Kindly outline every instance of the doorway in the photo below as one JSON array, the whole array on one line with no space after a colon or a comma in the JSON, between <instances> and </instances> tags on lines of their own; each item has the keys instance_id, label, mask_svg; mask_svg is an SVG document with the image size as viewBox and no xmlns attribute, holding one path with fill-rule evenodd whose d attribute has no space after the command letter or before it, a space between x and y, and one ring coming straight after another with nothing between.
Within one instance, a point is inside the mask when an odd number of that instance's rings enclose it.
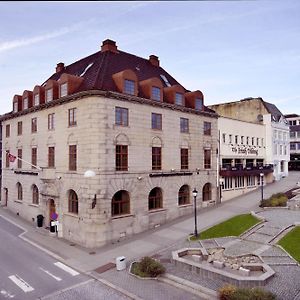
<instances>
[{"instance_id":1,"label":"doorway","mask_svg":"<svg viewBox=\"0 0 300 300\"><path fill-rule=\"evenodd\" d=\"M55 203L53 199L49 199L49 217L48 215L49 219L49 224L50 226L51 219L51 215L54 213L56 213L56 208Z\"/></svg>"}]
</instances>

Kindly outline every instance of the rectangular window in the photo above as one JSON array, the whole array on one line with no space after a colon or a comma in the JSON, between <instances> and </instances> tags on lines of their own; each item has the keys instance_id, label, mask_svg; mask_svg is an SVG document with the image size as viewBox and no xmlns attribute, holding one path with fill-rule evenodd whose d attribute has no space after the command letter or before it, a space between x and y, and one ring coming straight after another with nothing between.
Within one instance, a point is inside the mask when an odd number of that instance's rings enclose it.
<instances>
[{"instance_id":1,"label":"rectangular window","mask_svg":"<svg viewBox=\"0 0 300 300\"><path fill-rule=\"evenodd\" d=\"M181 149L181 169L187 169L189 168L188 163L189 165L188 149Z\"/></svg>"},{"instance_id":2,"label":"rectangular window","mask_svg":"<svg viewBox=\"0 0 300 300\"><path fill-rule=\"evenodd\" d=\"M291 143L290 146L290 150L296 150L296 144L295 143Z\"/></svg>"},{"instance_id":3,"label":"rectangular window","mask_svg":"<svg viewBox=\"0 0 300 300\"><path fill-rule=\"evenodd\" d=\"M246 144L249 145L249 137L247 135L246 140Z\"/></svg>"},{"instance_id":4,"label":"rectangular window","mask_svg":"<svg viewBox=\"0 0 300 300\"><path fill-rule=\"evenodd\" d=\"M232 144L232 136L233 135L229 134L229 143Z\"/></svg>"},{"instance_id":5,"label":"rectangular window","mask_svg":"<svg viewBox=\"0 0 300 300\"><path fill-rule=\"evenodd\" d=\"M77 125L76 116L76 108L71 108L73 109L69 109L68 112L68 125L71 126L75 126Z\"/></svg>"},{"instance_id":6,"label":"rectangular window","mask_svg":"<svg viewBox=\"0 0 300 300\"><path fill-rule=\"evenodd\" d=\"M224 132L222 135L222 139L223 143L226 143L226 134Z\"/></svg>"},{"instance_id":7,"label":"rectangular window","mask_svg":"<svg viewBox=\"0 0 300 300\"><path fill-rule=\"evenodd\" d=\"M35 166L37 166L37 148L32 148L31 159L32 167L31 165L32 169L33 169L37 168L33 166Z\"/></svg>"},{"instance_id":8,"label":"rectangular window","mask_svg":"<svg viewBox=\"0 0 300 300\"><path fill-rule=\"evenodd\" d=\"M17 154L19 159L17 161L17 166L18 168L22 168L22 149L18 149L17 153L19 154Z\"/></svg>"},{"instance_id":9,"label":"rectangular window","mask_svg":"<svg viewBox=\"0 0 300 300\"><path fill-rule=\"evenodd\" d=\"M264 138L261 138L261 145L263 148L264 144Z\"/></svg>"},{"instance_id":10,"label":"rectangular window","mask_svg":"<svg viewBox=\"0 0 300 300\"><path fill-rule=\"evenodd\" d=\"M161 130L162 130L162 116L161 114L153 113L152 114L151 122L152 124L152 129Z\"/></svg>"},{"instance_id":11,"label":"rectangular window","mask_svg":"<svg viewBox=\"0 0 300 300\"><path fill-rule=\"evenodd\" d=\"M161 170L161 147L152 147L152 170Z\"/></svg>"},{"instance_id":12,"label":"rectangular window","mask_svg":"<svg viewBox=\"0 0 300 300\"><path fill-rule=\"evenodd\" d=\"M292 131L290 133L290 138L295 138L296 136L296 132Z\"/></svg>"},{"instance_id":13,"label":"rectangular window","mask_svg":"<svg viewBox=\"0 0 300 300\"><path fill-rule=\"evenodd\" d=\"M55 166L55 147L48 147L48 167L50 168L54 168Z\"/></svg>"},{"instance_id":14,"label":"rectangular window","mask_svg":"<svg viewBox=\"0 0 300 300\"><path fill-rule=\"evenodd\" d=\"M18 111L18 102L14 102L13 107L13 111L16 112Z\"/></svg>"},{"instance_id":15,"label":"rectangular window","mask_svg":"<svg viewBox=\"0 0 300 300\"><path fill-rule=\"evenodd\" d=\"M39 97L40 99L39 94L35 94L34 97L34 106L38 106L40 101L39 99Z\"/></svg>"},{"instance_id":16,"label":"rectangular window","mask_svg":"<svg viewBox=\"0 0 300 300\"><path fill-rule=\"evenodd\" d=\"M6 137L10 137L10 124L7 124L6 127Z\"/></svg>"},{"instance_id":17,"label":"rectangular window","mask_svg":"<svg viewBox=\"0 0 300 300\"><path fill-rule=\"evenodd\" d=\"M235 144L238 144L238 135L235 135Z\"/></svg>"},{"instance_id":18,"label":"rectangular window","mask_svg":"<svg viewBox=\"0 0 300 300\"><path fill-rule=\"evenodd\" d=\"M255 186L255 176L247 176L247 186L250 187Z\"/></svg>"},{"instance_id":19,"label":"rectangular window","mask_svg":"<svg viewBox=\"0 0 300 300\"><path fill-rule=\"evenodd\" d=\"M53 89L51 88L52 89L47 89L46 92L46 102L49 102L53 100Z\"/></svg>"},{"instance_id":20,"label":"rectangular window","mask_svg":"<svg viewBox=\"0 0 300 300\"><path fill-rule=\"evenodd\" d=\"M69 170L72 171L76 171L77 169L77 146L75 145L69 145Z\"/></svg>"},{"instance_id":21,"label":"rectangular window","mask_svg":"<svg viewBox=\"0 0 300 300\"><path fill-rule=\"evenodd\" d=\"M17 133L18 135L22 135L22 121L19 121L17 125Z\"/></svg>"},{"instance_id":22,"label":"rectangular window","mask_svg":"<svg viewBox=\"0 0 300 300\"><path fill-rule=\"evenodd\" d=\"M66 83L64 83L60 85L60 97L63 97L68 95L68 84Z\"/></svg>"},{"instance_id":23,"label":"rectangular window","mask_svg":"<svg viewBox=\"0 0 300 300\"><path fill-rule=\"evenodd\" d=\"M236 177L235 178L235 188L239 188L244 187L244 177L242 176L238 176Z\"/></svg>"},{"instance_id":24,"label":"rectangular window","mask_svg":"<svg viewBox=\"0 0 300 300\"><path fill-rule=\"evenodd\" d=\"M224 180L224 190L227 190L232 189L232 177L225 177Z\"/></svg>"},{"instance_id":25,"label":"rectangular window","mask_svg":"<svg viewBox=\"0 0 300 300\"><path fill-rule=\"evenodd\" d=\"M175 93L175 104L183 106L181 105L184 105L183 100L183 94L179 93Z\"/></svg>"},{"instance_id":26,"label":"rectangular window","mask_svg":"<svg viewBox=\"0 0 300 300\"><path fill-rule=\"evenodd\" d=\"M23 107L24 111L26 109L28 109L28 98L24 98L23 103Z\"/></svg>"},{"instance_id":27,"label":"rectangular window","mask_svg":"<svg viewBox=\"0 0 300 300\"><path fill-rule=\"evenodd\" d=\"M256 145L259 146L259 138L257 138L256 141Z\"/></svg>"},{"instance_id":28,"label":"rectangular window","mask_svg":"<svg viewBox=\"0 0 300 300\"><path fill-rule=\"evenodd\" d=\"M32 133L37 132L37 118L32 118L31 121L31 131Z\"/></svg>"},{"instance_id":29,"label":"rectangular window","mask_svg":"<svg viewBox=\"0 0 300 300\"><path fill-rule=\"evenodd\" d=\"M180 118L180 132L183 133L188 133L189 131L189 119L184 118Z\"/></svg>"},{"instance_id":30,"label":"rectangular window","mask_svg":"<svg viewBox=\"0 0 300 300\"><path fill-rule=\"evenodd\" d=\"M254 147L254 137L252 137L252 144Z\"/></svg>"},{"instance_id":31,"label":"rectangular window","mask_svg":"<svg viewBox=\"0 0 300 300\"><path fill-rule=\"evenodd\" d=\"M157 87L153 86L152 87L152 99L157 101L161 101L161 89Z\"/></svg>"},{"instance_id":32,"label":"rectangular window","mask_svg":"<svg viewBox=\"0 0 300 300\"><path fill-rule=\"evenodd\" d=\"M204 169L210 169L211 167L211 149L204 149Z\"/></svg>"},{"instance_id":33,"label":"rectangular window","mask_svg":"<svg viewBox=\"0 0 300 300\"><path fill-rule=\"evenodd\" d=\"M196 98L195 101L195 109L198 110L202 110L203 108L203 100L199 98Z\"/></svg>"},{"instance_id":34,"label":"rectangular window","mask_svg":"<svg viewBox=\"0 0 300 300\"><path fill-rule=\"evenodd\" d=\"M135 82L133 80L129 80L125 79L124 82L124 93L132 95L135 95Z\"/></svg>"},{"instance_id":35,"label":"rectangular window","mask_svg":"<svg viewBox=\"0 0 300 300\"><path fill-rule=\"evenodd\" d=\"M116 170L119 171L127 171L128 169L128 146L126 145L116 145Z\"/></svg>"},{"instance_id":36,"label":"rectangular window","mask_svg":"<svg viewBox=\"0 0 300 300\"><path fill-rule=\"evenodd\" d=\"M209 122L205 122L204 120L204 135L211 135L211 123Z\"/></svg>"},{"instance_id":37,"label":"rectangular window","mask_svg":"<svg viewBox=\"0 0 300 300\"><path fill-rule=\"evenodd\" d=\"M6 165L5 163L6 168L9 168L10 161L9 157L9 153L10 153L8 149L6 152Z\"/></svg>"},{"instance_id":38,"label":"rectangular window","mask_svg":"<svg viewBox=\"0 0 300 300\"><path fill-rule=\"evenodd\" d=\"M52 114L48 114L48 130L54 130L55 126L55 115L53 112Z\"/></svg>"},{"instance_id":39,"label":"rectangular window","mask_svg":"<svg viewBox=\"0 0 300 300\"><path fill-rule=\"evenodd\" d=\"M244 144L244 136L241 136L241 144Z\"/></svg>"},{"instance_id":40,"label":"rectangular window","mask_svg":"<svg viewBox=\"0 0 300 300\"><path fill-rule=\"evenodd\" d=\"M287 146L284 146L284 155L287 155Z\"/></svg>"},{"instance_id":41,"label":"rectangular window","mask_svg":"<svg viewBox=\"0 0 300 300\"><path fill-rule=\"evenodd\" d=\"M115 107L115 124L121 126L128 126L128 109L126 108L119 107Z\"/></svg>"}]
</instances>

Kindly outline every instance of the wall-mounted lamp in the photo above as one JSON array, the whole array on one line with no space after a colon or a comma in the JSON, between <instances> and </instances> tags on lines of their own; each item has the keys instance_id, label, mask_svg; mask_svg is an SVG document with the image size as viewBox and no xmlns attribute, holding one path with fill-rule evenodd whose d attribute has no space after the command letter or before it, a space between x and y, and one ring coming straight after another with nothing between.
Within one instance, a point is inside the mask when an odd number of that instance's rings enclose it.
<instances>
[{"instance_id":1,"label":"wall-mounted lamp","mask_svg":"<svg viewBox=\"0 0 300 300\"><path fill-rule=\"evenodd\" d=\"M176 170L173 168L172 167L171 172L174 172Z\"/></svg>"},{"instance_id":2,"label":"wall-mounted lamp","mask_svg":"<svg viewBox=\"0 0 300 300\"><path fill-rule=\"evenodd\" d=\"M138 180L142 180L142 177L140 176L137 177Z\"/></svg>"}]
</instances>

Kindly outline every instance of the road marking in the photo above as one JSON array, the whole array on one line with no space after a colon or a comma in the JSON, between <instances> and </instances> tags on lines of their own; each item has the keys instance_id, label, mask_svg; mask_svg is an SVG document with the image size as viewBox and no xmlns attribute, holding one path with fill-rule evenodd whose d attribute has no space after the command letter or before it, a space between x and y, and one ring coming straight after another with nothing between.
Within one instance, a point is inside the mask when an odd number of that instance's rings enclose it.
<instances>
[{"instance_id":1,"label":"road marking","mask_svg":"<svg viewBox=\"0 0 300 300\"><path fill-rule=\"evenodd\" d=\"M8 292L4 290L1 290L0 293L2 295L6 298L13 298L16 296L12 294L11 294Z\"/></svg>"},{"instance_id":2,"label":"road marking","mask_svg":"<svg viewBox=\"0 0 300 300\"><path fill-rule=\"evenodd\" d=\"M73 276L75 276L81 274L71 268L65 265L60 262L56 262L56 263L53 264L55 265L63 270L67 272Z\"/></svg>"},{"instance_id":3,"label":"road marking","mask_svg":"<svg viewBox=\"0 0 300 300\"><path fill-rule=\"evenodd\" d=\"M58 281L59 281L63 280L61 278L54 275L47 270L46 270L41 267L40 268L40 269L53 278Z\"/></svg>"},{"instance_id":4,"label":"road marking","mask_svg":"<svg viewBox=\"0 0 300 300\"><path fill-rule=\"evenodd\" d=\"M18 287L22 289L25 293L30 292L34 290L34 288L32 287L20 277L17 275L12 275L8 277L10 278L8 279L11 279Z\"/></svg>"}]
</instances>

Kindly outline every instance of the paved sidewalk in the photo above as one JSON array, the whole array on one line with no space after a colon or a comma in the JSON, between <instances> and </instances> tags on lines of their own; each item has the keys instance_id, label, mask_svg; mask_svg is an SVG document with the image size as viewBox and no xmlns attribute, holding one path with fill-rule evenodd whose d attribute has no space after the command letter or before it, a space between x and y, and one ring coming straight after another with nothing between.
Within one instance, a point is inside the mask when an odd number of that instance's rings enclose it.
<instances>
[{"instance_id":1,"label":"paved sidewalk","mask_svg":"<svg viewBox=\"0 0 300 300\"><path fill-rule=\"evenodd\" d=\"M37 245L42 248L53 253L57 258L61 258L63 262L76 269L82 272L88 273L98 268L111 262L114 263L116 257L125 255L129 263L147 255L152 255L173 247L184 240L189 233L193 232L194 226L194 215L186 216L173 221L158 228L148 231L114 244L109 244L103 247L95 249L86 249L64 240L50 235L50 233L44 229L34 227L31 223L25 221L13 214L5 208L0 208L0 215L12 221L22 227L26 232L22 234L22 238ZM256 211L259 209L258 205L260 201L261 193L260 189L221 204L217 206L204 209L198 212L198 230L200 231L235 215L253 210ZM264 194L265 198L276 192L286 191L292 188L296 187L296 183L300 180L300 173L296 172L291 172L289 177L283 179L279 182L276 182L264 187Z\"/></svg>"}]
</instances>

